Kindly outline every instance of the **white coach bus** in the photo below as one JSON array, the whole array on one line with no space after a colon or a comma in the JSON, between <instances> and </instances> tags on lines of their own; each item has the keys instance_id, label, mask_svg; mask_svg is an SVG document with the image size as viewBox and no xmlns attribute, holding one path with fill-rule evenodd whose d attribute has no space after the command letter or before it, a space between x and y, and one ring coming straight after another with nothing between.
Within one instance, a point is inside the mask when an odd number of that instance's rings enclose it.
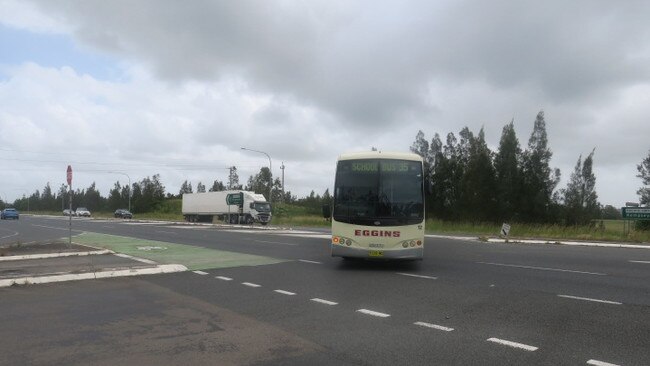
<instances>
[{"instance_id":1,"label":"white coach bus","mask_svg":"<svg viewBox=\"0 0 650 366\"><path fill-rule=\"evenodd\" d=\"M423 162L419 155L408 153L394 153L374 151L344 154L338 157L332 208L324 207L324 215L332 218L332 230L331 253L332 257L384 259L422 259L424 247L424 220Z\"/></svg>"}]
</instances>

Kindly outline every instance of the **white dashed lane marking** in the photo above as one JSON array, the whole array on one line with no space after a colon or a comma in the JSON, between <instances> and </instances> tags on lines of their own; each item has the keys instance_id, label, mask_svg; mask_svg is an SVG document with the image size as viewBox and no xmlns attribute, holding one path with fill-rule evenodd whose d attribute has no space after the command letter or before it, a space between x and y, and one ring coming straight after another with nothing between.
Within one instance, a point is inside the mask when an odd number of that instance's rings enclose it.
<instances>
[{"instance_id":1,"label":"white dashed lane marking","mask_svg":"<svg viewBox=\"0 0 650 366\"><path fill-rule=\"evenodd\" d=\"M225 281L230 281L233 279L228 277L222 276L217 276L214 278L219 279Z\"/></svg>"},{"instance_id":2,"label":"white dashed lane marking","mask_svg":"<svg viewBox=\"0 0 650 366\"><path fill-rule=\"evenodd\" d=\"M420 275L405 273L395 273L399 275L413 277L425 279L430 279L435 280L439 278L435 277L422 275Z\"/></svg>"},{"instance_id":3,"label":"white dashed lane marking","mask_svg":"<svg viewBox=\"0 0 650 366\"><path fill-rule=\"evenodd\" d=\"M310 300L312 301L323 304L329 305L331 306L338 305L338 303L336 302L331 301L323 299L318 298L314 298Z\"/></svg>"},{"instance_id":4,"label":"white dashed lane marking","mask_svg":"<svg viewBox=\"0 0 650 366\"><path fill-rule=\"evenodd\" d=\"M541 267L530 266L510 264L497 263L487 262L475 262L481 264L497 266L509 267L527 269L540 270L549 271L562 272L582 274L593 275L605 276L608 275L604 273L590 272L573 270L553 268Z\"/></svg>"},{"instance_id":5,"label":"white dashed lane marking","mask_svg":"<svg viewBox=\"0 0 650 366\"><path fill-rule=\"evenodd\" d=\"M291 292L283 290L282 290L276 289L278 290L274 290L274 292L282 294L292 296L297 294L292 292Z\"/></svg>"},{"instance_id":6,"label":"white dashed lane marking","mask_svg":"<svg viewBox=\"0 0 650 366\"><path fill-rule=\"evenodd\" d=\"M650 261L635 260L631 260L628 262L633 263L646 264L650 264Z\"/></svg>"},{"instance_id":7,"label":"white dashed lane marking","mask_svg":"<svg viewBox=\"0 0 650 366\"><path fill-rule=\"evenodd\" d=\"M567 295L557 295L558 297L571 299L587 301L617 305L622 305L622 303L613 301L596 299L590 298L582 297Z\"/></svg>"},{"instance_id":8,"label":"white dashed lane marking","mask_svg":"<svg viewBox=\"0 0 650 366\"><path fill-rule=\"evenodd\" d=\"M619 365L601 361L592 359L590 360L588 360L587 363L588 365L601 366L619 366Z\"/></svg>"},{"instance_id":9,"label":"white dashed lane marking","mask_svg":"<svg viewBox=\"0 0 650 366\"><path fill-rule=\"evenodd\" d=\"M528 345L516 342L501 339L497 338L490 338L486 341L492 342L510 347L521 349L532 352L533 351L537 351L538 347Z\"/></svg>"},{"instance_id":10,"label":"white dashed lane marking","mask_svg":"<svg viewBox=\"0 0 650 366\"><path fill-rule=\"evenodd\" d=\"M367 315L368 315L385 318L386 317L390 317L390 314L383 313L370 310L366 309L360 309L356 311Z\"/></svg>"},{"instance_id":11,"label":"white dashed lane marking","mask_svg":"<svg viewBox=\"0 0 650 366\"><path fill-rule=\"evenodd\" d=\"M257 287L261 287L261 285L253 283L246 282L242 282L242 285L249 286L247 287L252 287L256 288Z\"/></svg>"},{"instance_id":12,"label":"white dashed lane marking","mask_svg":"<svg viewBox=\"0 0 650 366\"><path fill-rule=\"evenodd\" d=\"M207 275L208 273L203 271L197 270L192 272L200 275Z\"/></svg>"},{"instance_id":13,"label":"white dashed lane marking","mask_svg":"<svg viewBox=\"0 0 650 366\"><path fill-rule=\"evenodd\" d=\"M423 327L435 329L444 331L449 332L454 330L453 328L445 327L440 325L432 324L424 322L415 322L414 325L422 326Z\"/></svg>"},{"instance_id":14,"label":"white dashed lane marking","mask_svg":"<svg viewBox=\"0 0 650 366\"><path fill-rule=\"evenodd\" d=\"M318 264L322 264L322 262L307 260L299 259L299 261L305 263Z\"/></svg>"}]
</instances>

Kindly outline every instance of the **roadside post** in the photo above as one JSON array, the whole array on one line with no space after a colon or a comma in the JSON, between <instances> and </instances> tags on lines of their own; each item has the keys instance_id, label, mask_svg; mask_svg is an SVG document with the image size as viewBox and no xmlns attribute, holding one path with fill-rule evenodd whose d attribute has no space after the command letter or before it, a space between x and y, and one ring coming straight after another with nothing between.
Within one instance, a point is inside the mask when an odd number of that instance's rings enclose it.
<instances>
[{"instance_id":1,"label":"roadside post","mask_svg":"<svg viewBox=\"0 0 650 366\"><path fill-rule=\"evenodd\" d=\"M239 193L229 194L226 197L226 202L228 207L229 213L229 217L230 215L230 205L237 205L238 207L237 218L237 224L240 224L240 219L243 212L243 194L244 193L240 192Z\"/></svg>"},{"instance_id":2,"label":"roadside post","mask_svg":"<svg viewBox=\"0 0 650 366\"><path fill-rule=\"evenodd\" d=\"M627 206L621 208L622 217L625 223L627 223L627 232L625 232L625 224L624 227L624 235L628 235L631 230L631 221L643 221L650 220L650 207L638 207L638 203L634 206Z\"/></svg>"},{"instance_id":3,"label":"roadside post","mask_svg":"<svg viewBox=\"0 0 650 366\"><path fill-rule=\"evenodd\" d=\"M71 242L72 220L72 185L71 187L72 179L72 169L70 165L68 165L67 170L67 181L69 188L69 239L68 248L72 247L71 246Z\"/></svg>"},{"instance_id":4,"label":"roadside post","mask_svg":"<svg viewBox=\"0 0 650 366\"><path fill-rule=\"evenodd\" d=\"M505 223L503 223L500 234L501 234L501 236L505 237L506 241L507 241L510 229L511 228L509 224Z\"/></svg>"}]
</instances>

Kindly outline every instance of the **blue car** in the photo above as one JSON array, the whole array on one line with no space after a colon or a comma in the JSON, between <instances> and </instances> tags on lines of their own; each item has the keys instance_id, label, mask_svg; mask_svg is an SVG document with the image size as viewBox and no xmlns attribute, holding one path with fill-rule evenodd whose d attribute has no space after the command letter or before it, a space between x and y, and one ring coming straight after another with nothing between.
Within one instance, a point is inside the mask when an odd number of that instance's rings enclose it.
<instances>
[{"instance_id":1,"label":"blue car","mask_svg":"<svg viewBox=\"0 0 650 366\"><path fill-rule=\"evenodd\" d=\"M7 209L2 210L0 214L0 219L4 220L7 219L13 219L18 220L19 218L19 212L14 208L5 208Z\"/></svg>"}]
</instances>

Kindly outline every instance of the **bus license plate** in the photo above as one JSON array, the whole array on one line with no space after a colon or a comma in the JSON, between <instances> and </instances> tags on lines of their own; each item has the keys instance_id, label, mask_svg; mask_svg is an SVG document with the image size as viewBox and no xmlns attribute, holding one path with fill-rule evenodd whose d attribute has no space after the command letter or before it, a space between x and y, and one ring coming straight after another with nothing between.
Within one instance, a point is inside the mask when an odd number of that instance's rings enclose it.
<instances>
[{"instance_id":1,"label":"bus license plate","mask_svg":"<svg viewBox=\"0 0 650 366\"><path fill-rule=\"evenodd\" d=\"M383 251L369 251L369 256L372 257L383 257L384 253Z\"/></svg>"}]
</instances>

